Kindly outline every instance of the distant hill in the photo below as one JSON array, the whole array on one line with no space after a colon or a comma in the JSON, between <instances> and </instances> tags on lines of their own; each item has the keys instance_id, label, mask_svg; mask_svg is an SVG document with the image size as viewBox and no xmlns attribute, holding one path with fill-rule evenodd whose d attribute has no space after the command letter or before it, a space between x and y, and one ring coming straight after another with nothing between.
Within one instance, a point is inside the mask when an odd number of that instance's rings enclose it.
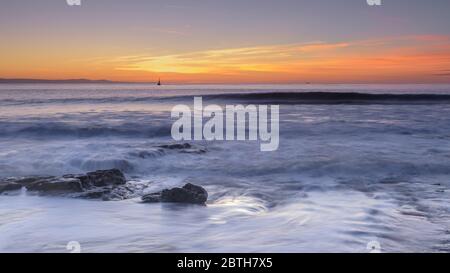
<instances>
[{"instance_id":1,"label":"distant hill","mask_svg":"<svg viewBox=\"0 0 450 273\"><path fill-rule=\"evenodd\" d=\"M121 82L105 80L100 80L78 79L72 79L60 80L38 79L8 79L0 78L0 84L5 83L11 84L12 83L16 84L25 83L55 83L76 84L95 84L102 83L100 84L117 83L133 83L131 82Z\"/></svg>"}]
</instances>

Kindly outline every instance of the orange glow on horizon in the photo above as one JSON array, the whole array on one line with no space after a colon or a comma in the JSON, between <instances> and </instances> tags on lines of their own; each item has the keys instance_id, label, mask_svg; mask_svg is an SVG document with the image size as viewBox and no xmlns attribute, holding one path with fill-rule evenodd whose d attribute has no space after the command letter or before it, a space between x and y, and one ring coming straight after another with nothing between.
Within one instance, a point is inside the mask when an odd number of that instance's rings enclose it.
<instances>
[{"instance_id":1,"label":"orange glow on horizon","mask_svg":"<svg viewBox=\"0 0 450 273\"><path fill-rule=\"evenodd\" d=\"M164 82L177 83L300 83L304 82L325 83L450 83L450 38L446 36L408 36L404 37L333 43L318 42L306 44L270 45L214 50L206 50L191 52L178 52L171 54L148 54L130 55L120 51L106 50L99 46L74 50L67 50L59 48L41 48L30 52L26 47L17 49L6 54L7 50L0 45L1 55L0 78L68 79L81 78L144 82L154 81L160 76Z\"/></svg>"}]
</instances>

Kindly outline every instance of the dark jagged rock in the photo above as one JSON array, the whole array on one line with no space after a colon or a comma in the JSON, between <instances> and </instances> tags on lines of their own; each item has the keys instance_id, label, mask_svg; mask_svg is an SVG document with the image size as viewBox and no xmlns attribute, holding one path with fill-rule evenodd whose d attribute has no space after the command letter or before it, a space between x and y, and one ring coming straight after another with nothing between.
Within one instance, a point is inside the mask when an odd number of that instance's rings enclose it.
<instances>
[{"instance_id":1,"label":"dark jagged rock","mask_svg":"<svg viewBox=\"0 0 450 273\"><path fill-rule=\"evenodd\" d=\"M208 193L204 188L189 183L182 187L183 188L178 188L166 189L160 192L156 193L147 194L142 197L142 201L145 203L156 203L158 202L175 203L204 204L206 203L208 197Z\"/></svg>"},{"instance_id":2,"label":"dark jagged rock","mask_svg":"<svg viewBox=\"0 0 450 273\"><path fill-rule=\"evenodd\" d=\"M172 144L167 144L158 146L158 147L166 149L175 150L188 149L192 148L192 145L188 143L183 143L181 144L176 143Z\"/></svg>"},{"instance_id":3,"label":"dark jagged rock","mask_svg":"<svg viewBox=\"0 0 450 273\"><path fill-rule=\"evenodd\" d=\"M5 193L3 192L17 191L21 189L22 187L23 186L19 184L14 182L2 182L4 183L0 183L0 194Z\"/></svg>"},{"instance_id":4,"label":"dark jagged rock","mask_svg":"<svg viewBox=\"0 0 450 273\"><path fill-rule=\"evenodd\" d=\"M156 192L158 193L153 193L147 194L143 196L141 198L144 203L157 203L161 202L161 192Z\"/></svg>"},{"instance_id":5,"label":"dark jagged rock","mask_svg":"<svg viewBox=\"0 0 450 273\"><path fill-rule=\"evenodd\" d=\"M119 169L113 169L109 170L101 170L88 173L84 175L75 175L71 174L60 177L35 177L13 178L0 181L0 193L11 191L18 190L24 187L30 192L42 195L63 196L92 199L115 200L120 200L130 198L136 192L131 186L127 186L124 174Z\"/></svg>"},{"instance_id":6,"label":"dark jagged rock","mask_svg":"<svg viewBox=\"0 0 450 273\"><path fill-rule=\"evenodd\" d=\"M131 152L128 154L134 157L136 157L144 159L150 158L154 158L165 155L165 152L163 148L156 148L158 149L146 150L139 150Z\"/></svg>"},{"instance_id":7,"label":"dark jagged rock","mask_svg":"<svg viewBox=\"0 0 450 273\"><path fill-rule=\"evenodd\" d=\"M143 188L142 185L125 184L125 185L114 186L102 187L95 188L84 191L72 197L90 199L100 199L104 201L116 201L128 199L137 197L142 195Z\"/></svg>"},{"instance_id":8,"label":"dark jagged rock","mask_svg":"<svg viewBox=\"0 0 450 273\"><path fill-rule=\"evenodd\" d=\"M80 193L73 196L73 197L87 199L102 199L102 200L106 199L106 197L111 191L111 189L109 188L93 188L95 189L86 190Z\"/></svg>"},{"instance_id":9,"label":"dark jagged rock","mask_svg":"<svg viewBox=\"0 0 450 273\"><path fill-rule=\"evenodd\" d=\"M175 153L190 154L205 154L208 150L204 147L200 145L195 145L187 143L172 143L170 144L164 144L155 146L146 150L138 149L127 154L130 156L145 159L161 157L166 155Z\"/></svg>"},{"instance_id":10,"label":"dark jagged rock","mask_svg":"<svg viewBox=\"0 0 450 273\"><path fill-rule=\"evenodd\" d=\"M188 149L180 151L180 153L191 154L202 154L206 153L206 149L196 148L191 148L193 149Z\"/></svg>"},{"instance_id":11,"label":"dark jagged rock","mask_svg":"<svg viewBox=\"0 0 450 273\"><path fill-rule=\"evenodd\" d=\"M192 154L202 154L207 152L207 150L203 147L199 146L195 146L191 144L187 143L173 143L175 144L170 144L160 145L156 147L168 150L175 150L181 153Z\"/></svg>"},{"instance_id":12,"label":"dark jagged rock","mask_svg":"<svg viewBox=\"0 0 450 273\"><path fill-rule=\"evenodd\" d=\"M40 177L42 176L36 176L34 177L25 177L14 179L9 179L19 184L23 187L26 187L32 184L40 181L56 179L52 176Z\"/></svg>"},{"instance_id":13,"label":"dark jagged rock","mask_svg":"<svg viewBox=\"0 0 450 273\"><path fill-rule=\"evenodd\" d=\"M38 180L26 186L28 191L36 191L48 194L57 193L67 193L80 192L84 190L79 179L73 178L66 178L62 177L64 178L60 178L44 179Z\"/></svg>"},{"instance_id":14,"label":"dark jagged rock","mask_svg":"<svg viewBox=\"0 0 450 273\"><path fill-rule=\"evenodd\" d=\"M93 172L88 173L85 175L75 177L80 180L84 188L95 187L103 187L111 185L123 185L126 183L126 179L124 175L120 170L116 169L109 170L100 170Z\"/></svg>"}]
</instances>

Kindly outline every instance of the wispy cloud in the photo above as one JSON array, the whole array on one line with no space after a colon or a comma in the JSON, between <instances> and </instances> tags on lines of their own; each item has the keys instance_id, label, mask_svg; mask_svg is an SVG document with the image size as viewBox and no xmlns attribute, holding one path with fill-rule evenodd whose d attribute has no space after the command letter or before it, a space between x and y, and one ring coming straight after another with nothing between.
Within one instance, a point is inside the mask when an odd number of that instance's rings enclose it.
<instances>
[{"instance_id":1,"label":"wispy cloud","mask_svg":"<svg viewBox=\"0 0 450 273\"><path fill-rule=\"evenodd\" d=\"M131 51L121 54L122 50L99 51L94 54L87 50L81 50L69 58L66 52L56 50L43 56L35 54L24 55L19 58L15 55L5 55L0 66L0 74L4 77L69 78L89 78L131 81L150 81L162 77L165 82L194 83L285 83L308 82L326 83L330 82L347 83L375 82L379 83L426 82L450 82L450 40L448 36L423 35L419 36L389 37L365 40L334 42L317 41L308 43L278 44L169 53L171 49L150 48L145 50Z\"/></svg>"},{"instance_id":2,"label":"wispy cloud","mask_svg":"<svg viewBox=\"0 0 450 273\"><path fill-rule=\"evenodd\" d=\"M450 77L450 69L446 70L443 70L438 73L433 74L436 76L441 76Z\"/></svg>"},{"instance_id":3,"label":"wispy cloud","mask_svg":"<svg viewBox=\"0 0 450 273\"><path fill-rule=\"evenodd\" d=\"M126 63L116 68L122 70L140 70L164 73L165 72L194 74L199 73L216 73L233 74L242 71L251 71L270 72L291 64L296 61L302 59L302 56L307 57L315 52L324 52L336 49L350 46L344 43L334 44L316 43L314 44L302 44L262 46L202 51L159 56L147 56L138 61L129 59L130 63Z\"/></svg>"},{"instance_id":4,"label":"wispy cloud","mask_svg":"<svg viewBox=\"0 0 450 273\"><path fill-rule=\"evenodd\" d=\"M332 43L321 42L281 45L271 45L213 50L209 50L154 56L148 55L123 57L116 64L115 70L148 72L162 74L166 74L170 77L178 79L195 79L200 82L202 77L208 81L228 81L232 75L235 79L254 82L267 81L286 81L290 82L301 81L346 81L409 80L415 77L426 77L450 66L450 39L446 36L407 36L402 37Z\"/></svg>"},{"instance_id":5,"label":"wispy cloud","mask_svg":"<svg viewBox=\"0 0 450 273\"><path fill-rule=\"evenodd\" d=\"M174 29L168 28L164 28L160 27L162 28L150 28L151 31L164 34L176 35L183 36L187 36L190 34L185 30Z\"/></svg>"}]
</instances>

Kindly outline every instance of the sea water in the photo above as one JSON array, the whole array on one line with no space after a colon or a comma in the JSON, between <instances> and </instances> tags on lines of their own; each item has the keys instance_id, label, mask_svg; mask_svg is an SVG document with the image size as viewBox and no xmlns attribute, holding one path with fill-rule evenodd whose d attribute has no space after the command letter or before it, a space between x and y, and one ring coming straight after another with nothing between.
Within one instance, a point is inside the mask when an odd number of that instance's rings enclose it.
<instances>
[{"instance_id":1,"label":"sea water","mask_svg":"<svg viewBox=\"0 0 450 273\"><path fill-rule=\"evenodd\" d=\"M138 199L109 202L29 195L24 191L19 194L0 196L0 252L68 252L66 245L72 241L80 242L82 252L368 252L367 246L372 242L378 242L383 252L450 252L450 103L368 101L361 103L300 102L292 101L280 104L280 141L278 151L261 153L259 143L242 141L191 141L192 145L203 148L207 153L185 153L157 150L158 145L172 143L170 111L175 104L193 104L193 96L204 96L204 103L230 104L253 103L253 100L240 100L236 94L252 94L244 98L258 98L259 93L288 93L325 92L379 94L450 94L450 85L169 85L160 87L142 84L13 84L1 84L0 89L0 178L34 175L59 175L113 168L120 168L132 183L144 184L148 193L190 182L205 187L210 196L206 206L166 204L144 204ZM265 99L264 104L279 103Z\"/></svg>"}]
</instances>

